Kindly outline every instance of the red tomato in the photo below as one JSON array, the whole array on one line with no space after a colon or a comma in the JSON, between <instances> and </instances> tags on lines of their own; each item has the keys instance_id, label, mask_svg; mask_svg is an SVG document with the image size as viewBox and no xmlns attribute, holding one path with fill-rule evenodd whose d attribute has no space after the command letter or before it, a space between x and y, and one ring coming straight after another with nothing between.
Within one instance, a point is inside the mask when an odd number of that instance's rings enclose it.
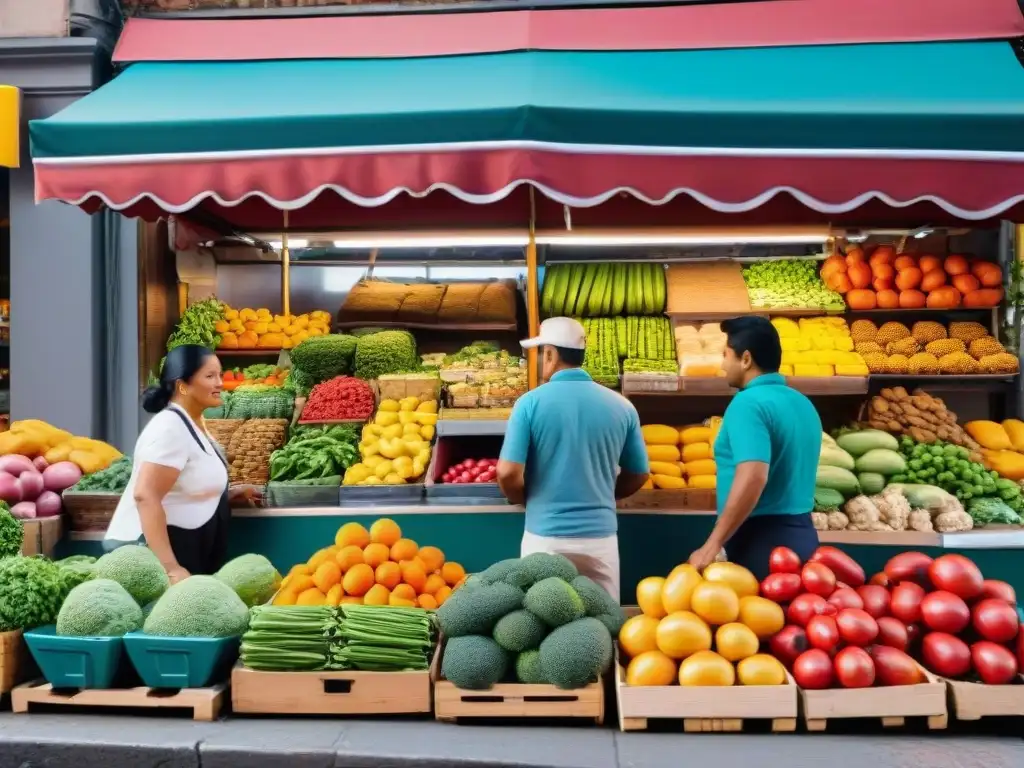
<instances>
[{"instance_id":1,"label":"red tomato","mask_svg":"<svg viewBox=\"0 0 1024 768\"><path fill-rule=\"evenodd\" d=\"M823 614L828 604L822 596L808 593L802 593L791 602L787 611L787 618L789 622L801 627L806 627L809 621L813 616Z\"/></svg>"},{"instance_id":2,"label":"red tomato","mask_svg":"<svg viewBox=\"0 0 1024 768\"><path fill-rule=\"evenodd\" d=\"M926 591L914 582L905 581L897 585L892 592L890 606L890 614L906 624L911 624L920 621L921 617L920 605Z\"/></svg>"},{"instance_id":3,"label":"red tomato","mask_svg":"<svg viewBox=\"0 0 1024 768\"><path fill-rule=\"evenodd\" d=\"M468 483L472 482L473 478L472 474L467 471L463 471L457 480L462 483Z\"/></svg>"},{"instance_id":4,"label":"red tomato","mask_svg":"<svg viewBox=\"0 0 1024 768\"><path fill-rule=\"evenodd\" d=\"M804 630L800 627L793 625L787 625L782 630L770 638L769 645L772 655L788 667L792 667L793 662L809 648L808 639Z\"/></svg>"},{"instance_id":5,"label":"red tomato","mask_svg":"<svg viewBox=\"0 0 1024 768\"><path fill-rule=\"evenodd\" d=\"M835 674L838 681L843 688L867 688L874 684L875 676L875 666L871 657L863 648L855 647L847 647L837 654L834 661Z\"/></svg>"},{"instance_id":6,"label":"red tomato","mask_svg":"<svg viewBox=\"0 0 1024 768\"><path fill-rule=\"evenodd\" d=\"M884 686L912 685L924 682L925 678L917 662L902 650L884 645L875 645L870 649L869 653L875 665L876 677L879 683Z\"/></svg>"},{"instance_id":7,"label":"red tomato","mask_svg":"<svg viewBox=\"0 0 1024 768\"><path fill-rule=\"evenodd\" d=\"M884 571L890 582L897 585L903 582L910 581L923 585L928 585L928 569L934 559L920 552L903 552L890 559L886 564Z\"/></svg>"},{"instance_id":8,"label":"red tomato","mask_svg":"<svg viewBox=\"0 0 1024 768\"><path fill-rule=\"evenodd\" d=\"M934 631L947 632L954 635L959 633L970 623L971 613L966 603L959 597L951 592L943 591L937 591L925 595L920 604L921 618L926 628Z\"/></svg>"},{"instance_id":9,"label":"red tomato","mask_svg":"<svg viewBox=\"0 0 1024 768\"><path fill-rule=\"evenodd\" d=\"M946 677L956 678L967 674L971 668L971 652L966 643L950 634L939 632L932 632L925 635L922 641L921 657L926 667L934 673Z\"/></svg>"},{"instance_id":10,"label":"red tomato","mask_svg":"<svg viewBox=\"0 0 1024 768\"><path fill-rule=\"evenodd\" d=\"M864 610L853 608L847 608L840 611L836 618L836 622L841 639L850 645L863 647L868 645L874 641L879 631L877 621Z\"/></svg>"},{"instance_id":11,"label":"red tomato","mask_svg":"<svg viewBox=\"0 0 1024 768\"><path fill-rule=\"evenodd\" d=\"M811 562L805 565L801 572L801 578L805 589L810 593L828 598L836 588L836 575L824 564Z\"/></svg>"},{"instance_id":12,"label":"red tomato","mask_svg":"<svg viewBox=\"0 0 1024 768\"><path fill-rule=\"evenodd\" d=\"M923 632L920 625L915 623L913 624L907 625L908 649L911 648L921 639Z\"/></svg>"},{"instance_id":13,"label":"red tomato","mask_svg":"<svg viewBox=\"0 0 1024 768\"><path fill-rule=\"evenodd\" d=\"M803 591L803 586L799 574L793 573L772 573L763 580L760 586L760 595L779 604L787 603L791 601Z\"/></svg>"},{"instance_id":14,"label":"red tomato","mask_svg":"<svg viewBox=\"0 0 1024 768\"><path fill-rule=\"evenodd\" d=\"M853 608L864 609L864 602L860 595L853 589L849 587L841 587L836 589L828 599L829 603L836 606L840 610L844 608Z\"/></svg>"},{"instance_id":15,"label":"red tomato","mask_svg":"<svg viewBox=\"0 0 1024 768\"><path fill-rule=\"evenodd\" d=\"M982 598L994 598L1002 600L1012 606L1016 606L1017 602L1014 588L1005 581L987 579L983 581Z\"/></svg>"},{"instance_id":16,"label":"red tomato","mask_svg":"<svg viewBox=\"0 0 1024 768\"><path fill-rule=\"evenodd\" d=\"M496 477L496 473L494 469L489 469L483 473L477 478L477 482L484 483L490 483L494 482Z\"/></svg>"},{"instance_id":17,"label":"red tomato","mask_svg":"<svg viewBox=\"0 0 1024 768\"><path fill-rule=\"evenodd\" d=\"M905 652L909 646L909 636L907 628L903 623L893 617L883 616L876 619L879 630L877 642L880 645L897 649Z\"/></svg>"},{"instance_id":18,"label":"red tomato","mask_svg":"<svg viewBox=\"0 0 1024 768\"><path fill-rule=\"evenodd\" d=\"M1018 634L1016 645L1016 655L1019 667L1024 667L1024 632Z\"/></svg>"},{"instance_id":19,"label":"red tomato","mask_svg":"<svg viewBox=\"0 0 1024 768\"><path fill-rule=\"evenodd\" d=\"M834 673L832 660L826 652L819 649L812 649L803 653L794 661L792 673L797 684L804 689L813 690L828 689L832 684Z\"/></svg>"},{"instance_id":20,"label":"red tomato","mask_svg":"<svg viewBox=\"0 0 1024 768\"><path fill-rule=\"evenodd\" d=\"M771 574L786 573L799 573L801 569L801 562L799 556L792 550L786 547L779 547L773 549L770 554L769 561L769 570Z\"/></svg>"},{"instance_id":21,"label":"red tomato","mask_svg":"<svg viewBox=\"0 0 1024 768\"><path fill-rule=\"evenodd\" d=\"M1019 617L1015 608L1000 599L990 598L978 602L974 607L972 613L972 621L974 628L983 639L997 643L1008 643L1018 636L1020 624Z\"/></svg>"},{"instance_id":22,"label":"red tomato","mask_svg":"<svg viewBox=\"0 0 1024 768\"><path fill-rule=\"evenodd\" d=\"M820 649L830 653L834 652L840 642L840 634L834 617L817 615L811 618L806 627L807 640L812 647Z\"/></svg>"},{"instance_id":23,"label":"red tomato","mask_svg":"<svg viewBox=\"0 0 1024 768\"><path fill-rule=\"evenodd\" d=\"M865 574L863 569L855 560L838 548L831 546L820 546L811 558L811 562L820 562L829 568L839 580L852 587L857 587L865 584Z\"/></svg>"},{"instance_id":24,"label":"red tomato","mask_svg":"<svg viewBox=\"0 0 1024 768\"><path fill-rule=\"evenodd\" d=\"M1003 646L989 641L979 641L970 646L971 663L983 683L990 685L1002 685L1010 683L1016 678L1018 671L1018 663L1013 653Z\"/></svg>"},{"instance_id":25,"label":"red tomato","mask_svg":"<svg viewBox=\"0 0 1024 768\"><path fill-rule=\"evenodd\" d=\"M965 600L969 600L981 595L984 588L984 581L981 571L973 561L960 554L947 554L939 557L929 566L928 575L935 589L949 591Z\"/></svg>"},{"instance_id":26,"label":"red tomato","mask_svg":"<svg viewBox=\"0 0 1024 768\"><path fill-rule=\"evenodd\" d=\"M863 602L863 609L876 619L889 613L890 607L891 596L889 592L885 587L873 584L857 587L857 592Z\"/></svg>"},{"instance_id":27,"label":"red tomato","mask_svg":"<svg viewBox=\"0 0 1024 768\"><path fill-rule=\"evenodd\" d=\"M875 585L885 587L889 587L891 584L889 577L883 572L878 572L871 577L868 583L871 585Z\"/></svg>"}]
</instances>

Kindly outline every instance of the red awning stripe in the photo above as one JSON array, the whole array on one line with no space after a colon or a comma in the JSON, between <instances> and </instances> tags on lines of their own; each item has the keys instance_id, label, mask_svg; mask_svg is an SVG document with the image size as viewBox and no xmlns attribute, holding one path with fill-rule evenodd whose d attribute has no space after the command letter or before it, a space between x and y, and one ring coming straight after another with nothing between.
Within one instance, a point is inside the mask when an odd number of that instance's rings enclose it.
<instances>
[{"instance_id":1,"label":"red awning stripe","mask_svg":"<svg viewBox=\"0 0 1024 768\"><path fill-rule=\"evenodd\" d=\"M673 50L843 44L1008 39L1024 35L1024 19L1015 0L779 0L760 2L633 8L514 11L436 14L230 19L183 19L129 18L113 56L116 62L167 61L229 61L254 60L423 57L533 50L613 51L620 50Z\"/></svg>"},{"instance_id":2,"label":"red awning stripe","mask_svg":"<svg viewBox=\"0 0 1024 768\"><path fill-rule=\"evenodd\" d=\"M329 190L362 207L382 206L404 194L420 198L440 189L463 201L480 205L499 202L523 185L532 185L552 201L579 208L596 206L623 192L654 206L686 194L712 210L727 213L749 212L785 192L816 212L835 214L850 211L876 199L898 209L927 201L964 220L989 219L1023 201L1020 162L930 159L691 156L591 154L583 164L576 153L509 149L471 151L349 155L180 162L169 173L167 164L36 164L36 199L58 199L88 208L97 201L119 211L150 199L167 213L183 213L207 201L229 208L258 197L279 210L298 210Z\"/></svg>"}]
</instances>

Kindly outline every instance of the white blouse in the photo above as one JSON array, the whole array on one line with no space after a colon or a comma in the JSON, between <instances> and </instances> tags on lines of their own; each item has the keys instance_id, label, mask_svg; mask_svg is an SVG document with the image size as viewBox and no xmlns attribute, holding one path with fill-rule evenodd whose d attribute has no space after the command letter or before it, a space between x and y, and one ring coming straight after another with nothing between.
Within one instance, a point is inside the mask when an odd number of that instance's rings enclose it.
<instances>
[{"instance_id":1,"label":"white blouse","mask_svg":"<svg viewBox=\"0 0 1024 768\"><path fill-rule=\"evenodd\" d=\"M134 498L134 491L139 469L142 463L150 463L177 469L180 473L175 483L162 501L168 524L185 529L198 529L212 518L228 485L228 471L218 453L218 445L179 407L172 405L153 417L140 434L135 447L132 475L114 513L105 535L105 539L123 542L135 542L142 536L140 516ZM192 425L207 450L202 450L181 419L172 410L182 414Z\"/></svg>"}]
</instances>

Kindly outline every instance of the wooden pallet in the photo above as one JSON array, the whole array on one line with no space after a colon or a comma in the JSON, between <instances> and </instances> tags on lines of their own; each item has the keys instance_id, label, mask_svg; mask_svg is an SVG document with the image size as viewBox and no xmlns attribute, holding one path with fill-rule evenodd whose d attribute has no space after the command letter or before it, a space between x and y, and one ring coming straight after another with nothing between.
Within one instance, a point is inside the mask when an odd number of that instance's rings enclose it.
<instances>
[{"instance_id":1,"label":"wooden pallet","mask_svg":"<svg viewBox=\"0 0 1024 768\"><path fill-rule=\"evenodd\" d=\"M140 687L121 689L54 690L50 684L37 680L17 687L12 692L12 708L15 713L27 713L40 707L58 706L67 707L72 710L97 708L191 710L195 721L211 722L217 719L226 700L227 683L206 688L169 690Z\"/></svg>"},{"instance_id":2,"label":"wooden pallet","mask_svg":"<svg viewBox=\"0 0 1024 768\"><path fill-rule=\"evenodd\" d=\"M544 719L575 718L594 720L597 725L603 724L605 704L603 683L593 683L581 689L570 691L559 689L551 685L499 684L486 691L471 691L460 689L447 680L439 679L434 686L435 718L440 721L451 722L474 718L513 719L525 718Z\"/></svg>"},{"instance_id":3,"label":"wooden pallet","mask_svg":"<svg viewBox=\"0 0 1024 768\"><path fill-rule=\"evenodd\" d=\"M916 685L857 689L799 690L805 722L808 731L817 732L825 731L830 720L854 719L879 721L882 728L902 728L909 719L924 719L931 730L945 729L948 725L948 713L946 699L946 684L922 667L927 682Z\"/></svg>"},{"instance_id":4,"label":"wooden pallet","mask_svg":"<svg viewBox=\"0 0 1024 768\"><path fill-rule=\"evenodd\" d=\"M948 689L950 710L956 719L962 721L975 721L991 717L1024 717L1024 675L1019 675L1016 684L992 686L975 683L945 680Z\"/></svg>"},{"instance_id":5,"label":"wooden pallet","mask_svg":"<svg viewBox=\"0 0 1024 768\"><path fill-rule=\"evenodd\" d=\"M616 665L616 689L620 730L625 731L647 730L652 721L660 723L681 723L686 733L739 732L763 727L775 732L794 732L797 726L797 687L790 676L786 685L772 686L694 687L670 686L628 686L625 682L625 668L620 664Z\"/></svg>"},{"instance_id":6,"label":"wooden pallet","mask_svg":"<svg viewBox=\"0 0 1024 768\"><path fill-rule=\"evenodd\" d=\"M0 697L10 692L16 686L31 676L35 671L35 667L23 638L21 630L7 632L0 632Z\"/></svg>"}]
</instances>

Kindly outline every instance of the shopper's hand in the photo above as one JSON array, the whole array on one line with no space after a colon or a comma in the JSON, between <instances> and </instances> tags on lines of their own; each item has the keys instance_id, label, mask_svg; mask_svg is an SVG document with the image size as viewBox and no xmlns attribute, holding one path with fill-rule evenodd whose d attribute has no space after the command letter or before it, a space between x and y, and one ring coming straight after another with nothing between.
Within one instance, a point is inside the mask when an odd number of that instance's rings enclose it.
<instances>
[{"instance_id":1,"label":"shopper's hand","mask_svg":"<svg viewBox=\"0 0 1024 768\"><path fill-rule=\"evenodd\" d=\"M167 569L167 574L171 585L175 584L187 578L191 575L188 571L180 566L176 566L171 568Z\"/></svg>"},{"instance_id":2,"label":"shopper's hand","mask_svg":"<svg viewBox=\"0 0 1024 768\"><path fill-rule=\"evenodd\" d=\"M715 561L719 554L721 547L714 543L708 542L690 555L689 564L696 568L698 572L702 572L709 565Z\"/></svg>"}]
</instances>

